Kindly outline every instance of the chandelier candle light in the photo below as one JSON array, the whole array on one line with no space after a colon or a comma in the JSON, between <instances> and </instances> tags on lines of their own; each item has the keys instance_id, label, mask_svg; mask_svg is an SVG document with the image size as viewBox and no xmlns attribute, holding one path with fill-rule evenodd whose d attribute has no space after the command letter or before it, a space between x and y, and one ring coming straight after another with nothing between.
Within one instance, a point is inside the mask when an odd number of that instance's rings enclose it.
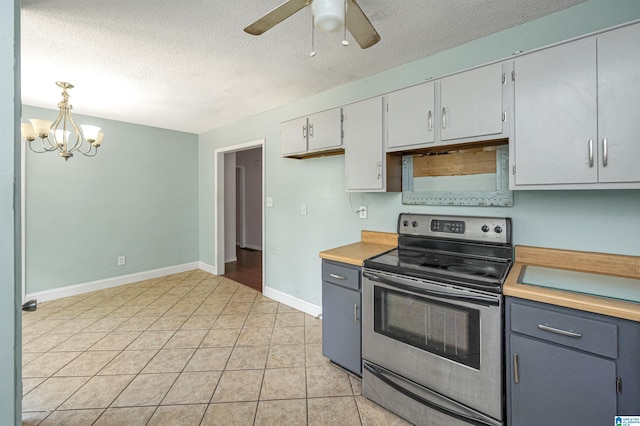
<instances>
[{"instance_id":1,"label":"chandelier candle light","mask_svg":"<svg viewBox=\"0 0 640 426\"><path fill-rule=\"evenodd\" d=\"M59 81L55 84L63 89L61 102L58 103L59 113L55 121L36 119L29 119L30 123L21 123L21 129L22 137L33 152L40 153L58 151L58 155L66 160L73 156L73 152L78 152L86 156L92 157L96 155L98 147L101 146L104 135L99 127L88 125L79 126L74 122L71 111L72 107L69 103L69 95L67 90L75 87L69 83ZM33 149L32 144L36 137L40 138L43 150Z\"/></svg>"}]
</instances>

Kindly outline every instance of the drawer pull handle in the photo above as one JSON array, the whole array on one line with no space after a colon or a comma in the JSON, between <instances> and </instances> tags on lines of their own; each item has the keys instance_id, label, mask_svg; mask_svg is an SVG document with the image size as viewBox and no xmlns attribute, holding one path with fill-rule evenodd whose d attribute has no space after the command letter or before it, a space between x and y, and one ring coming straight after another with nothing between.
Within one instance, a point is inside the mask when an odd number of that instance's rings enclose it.
<instances>
[{"instance_id":1,"label":"drawer pull handle","mask_svg":"<svg viewBox=\"0 0 640 426\"><path fill-rule=\"evenodd\" d=\"M358 305L356 304L354 304L354 324L358 324Z\"/></svg>"},{"instance_id":2,"label":"drawer pull handle","mask_svg":"<svg viewBox=\"0 0 640 426\"><path fill-rule=\"evenodd\" d=\"M541 324L539 324L538 327L539 329L550 332L574 338L580 338L583 336L579 333L577 333L551 327Z\"/></svg>"},{"instance_id":3,"label":"drawer pull handle","mask_svg":"<svg viewBox=\"0 0 640 426\"><path fill-rule=\"evenodd\" d=\"M329 276L335 279L344 280L346 280L346 277L344 276L339 275L331 273L330 272Z\"/></svg>"},{"instance_id":4,"label":"drawer pull handle","mask_svg":"<svg viewBox=\"0 0 640 426\"><path fill-rule=\"evenodd\" d=\"M519 383L519 358L517 353L514 353L513 357L514 375L514 383L517 384Z\"/></svg>"}]
</instances>

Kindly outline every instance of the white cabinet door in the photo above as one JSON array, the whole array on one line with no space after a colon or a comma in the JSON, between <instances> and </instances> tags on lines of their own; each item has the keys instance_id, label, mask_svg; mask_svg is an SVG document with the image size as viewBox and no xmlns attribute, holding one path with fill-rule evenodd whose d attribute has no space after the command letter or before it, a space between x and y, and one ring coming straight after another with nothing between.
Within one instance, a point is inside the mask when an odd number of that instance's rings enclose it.
<instances>
[{"instance_id":1,"label":"white cabinet door","mask_svg":"<svg viewBox=\"0 0 640 426\"><path fill-rule=\"evenodd\" d=\"M307 151L307 118L303 117L287 121L281 123L281 155L283 156L301 153Z\"/></svg>"},{"instance_id":2,"label":"white cabinet door","mask_svg":"<svg viewBox=\"0 0 640 426\"><path fill-rule=\"evenodd\" d=\"M435 143L435 96L434 83L430 82L389 93L386 97L386 122L387 150L393 150L397 148Z\"/></svg>"},{"instance_id":3,"label":"white cabinet door","mask_svg":"<svg viewBox=\"0 0 640 426\"><path fill-rule=\"evenodd\" d=\"M440 139L444 141L449 140L503 134L503 75L502 64L498 63L458 74L442 79L440 86Z\"/></svg>"},{"instance_id":4,"label":"white cabinet door","mask_svg":"<svg viewBox=\"0 0 640 426\"><path fill-rule=\"evenodd\" d=\"M515 60L515 134L514 138L515 156L515 185L596 183L597 179L597 106L596 69L596 38L589 38L526 55Z\"/></svg>"},{"instance_id":5,"label":"white cabinet door","mask_svg":"<svg viewBox=\"0 0 640 426\"><path fill-rule=\"evenodd\" d=\"M382 132L382 98L378 97L348 105L342 108L344 119L343 123L345 154L345 175L347 191L384 191L384 162Z\"/></svg>"},{"instance_id":6,"label":"white cabinet door","mask_svg":"<svg viewBox=\"0 0 640 426\"><path fill-rule=\"evenodd\" d=\"M325 111L314 114L308 117L308 151L323 150L333 148L337 148L342 145L341 108L335 108L330 110Z\"/></svg>"},{"instance_id":7,"label":"white cabinet door","mask_svg":"<svg viewBox=\"0 0 640 426\"><path fill-rule=\"evenodd\" d=\"M598 126L600 158L599 159L599 182L640 182L640 94L640 25L634 25L606 33L597 37L598 49Z\"/></svg>"}]
</instances>

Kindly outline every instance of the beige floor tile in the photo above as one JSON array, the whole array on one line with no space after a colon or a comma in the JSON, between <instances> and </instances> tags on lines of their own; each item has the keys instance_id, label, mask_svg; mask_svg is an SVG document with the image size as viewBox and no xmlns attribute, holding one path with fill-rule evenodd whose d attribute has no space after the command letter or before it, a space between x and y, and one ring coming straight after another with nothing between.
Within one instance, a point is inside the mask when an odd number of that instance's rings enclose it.
<instances>
[{"instance_id":1,"label":"beige floor tile","mask_svg":"<svg viewBox=\"0 0 640 426\"><path fill-rule=\"evenodd\" d=\"M233 350L226 366L226 370L247 370L264 369L266 365L267 357L269 349L269 346L265 345L263 346L236 346Z\"/></svg>"},{"instance_id":2,"label":"beige floor tile","mask_svg":"<svg viewBox=\"0 0 640 426\"><path fill-rule=\"evenodd\" d=\"M167 315L165 314L153 323L149 328L149 330L157 330L176 331L185 323L189 316L187 315Z\"/></svg>"},{"instance_id":3,"label":"beige floor tile","mask_svg":"<svg viewBox=\"0 0 640 426\"><path fill-rule=\"evenodd\" d=\"M94 345L98 341L105 337L107 333L101 332L82 332L73 335L58 345L51 349L51 351L83 351Z\"/></svg>"},{"instance_id":4,"label":"beige floor tile","mask_svg":"<svg viewBox=\"0 0 640 426\"><path fill-rule=\"evenodd\" d=\"M239 327L234 329L214 329L210 330L205 338L201 344L201 347L230 347L234 346L237 340L241 330Z\"/></svg>"},{"instance_id":5,"label":"beige floor tile","mask_svg":"<svg viewBox=\"0 0 640 426\"><path fill-rule=\"evenodd\" d=\"M209 330L213 325L218 316L219 315L193 315L181 326L180 330L197 330L202 329Z\"/></svg>"},{"instance_id":6,"label":"beige floor tile","mask_svg":"<svg viewBox=\"0 0 640 426\"><path fill-rule=\"evenodd\" d=\"M75 335L71 333L63 333L59 334L45 334L31 340L27 343L22 346L23 353L37 352L42 353L47 352L51 349L59 345L73 336Z\"/></svg>"},{"instance_id":7,"label":"beige floor tile","mask_svg":"<svg viewBox=\"0 0 640 426\"><path fill-rule=\"evenodd\" d=\"M130 318L137 314L143 307L136 305L125 305L116 309L109 314L110 317L125 317ZM131 300L130 298L127 298L127 302Z\"/></svg>"},{"instance_id":8,"label":"beige floor tile","mask_svg":"<svg viewBox=\"0 0 640 426\"><path fill-rule=\"evenodd\" d=\"M146 316L158 318L166 313L171 307L171 305L151 305L146 307L136 314L136 317ZM156 298L158 297L154 297L154 302Z\"/></svg>"},{"instance_id":9,"label":"beige floor tile","mask_svg":"<svg viewBox=\"0 0 640 426\"><path fill-rule=\"evenodd\" d=\"M172 348L198 348L206 335L209 331L205 329L201 329L199 330L178 330L171 338L164 347L165 349Z\"/></svg>"},{"instance_id":10,"label":"beige floor tile","mask_svg":"<svg viewBox=\"0 0 640 426\"><path fill-rule=\"evenodd\" d=\"M151 426L165 426L169 425L174 426L199 426L207 408L207 404L193 404L189 405L160 406L146 425Z\"/></svg>"},{"instance_id":11,"label":"beige floor tile","mask_svg":"<svg viewBox=\"0 0 640 426\"><path fill-rule=\"evenodd\" d=\"M276 315L275 313L267 313L257 312L251 311L248 315L245 322L245 327L251 327L272 328L274 327Z\"/></svg>"},{"instance_id":12,"label":"beige floor tile","mask_svg":"<svg viewBox=\"0 0 640 426\"><path fill-rule=\"evenodd\" d=\"M109 375L132 374L138 374L158 352L157 350L137 350L135 351L125 351L121 352L108 364L97 374L99 375Z\"/></svg>"},{"instance_id":13,"label":"beige floor tile","mask_svg":"<svg viewBox=\"0 0 640 426\"><path fill-rule=\"evenodd\" d=\"M117 351L88 351L81 354L57 372L56 371L55 376L90 376L94 375L120 353Z\"/></svg>"},{"instance_id":14,"label":"beige floor tile","mask_svg":"<svg viewBox=\"0 0 640 426\"><path fill-rule=\"evenodd\" d=\"M140 317L136 316L130 318L119 326L116 330L119 331L133 331L142 332L150 328L152 324L156 321L155 317Z\"/></svg>"},{"instance_id":15,"label":"beige floor tile","mask_svg":"<svg viewBox=\"0 0 640 426\"><path fill-rule=\"evenodd\" d=\"M22 336L22 344L25 345L34 340L42 336L42 334L27 334L23 333ZM26 353L34 353L32 352L23 352L23 354Z\"/></svg>"},{"instance_id":16,"label":"beige floor tile","mask_svg":"<svg viewBox=\"0 0 640 426\"><path fill-rule=\"evenodd\" d=\"M39 424L47 417L53 413L50 411L42 411L38 412L22 412L22 426L35 426Z\"/></svg>"},{"instance_id":17,"label":"beige floor tile","mask_svg":"<svg viewBox=\"0 0 640 426\"><path fill-rule=\"evenodd\" d=\"M210 404L203 420L201 426L215 426L219 425L232 426L240 426L253 425L257 406L257 402L232 402L230 403L220 403Z\"/></svg>"},{"instance_id":18,"label":"beige floor tile","mask_svg":"<svg viewBox=\"0 0 640 426\"><path fill-rule=\"evenodd\" d=\"M305 327L281 327L275 327L272 334L272 344L277 345L304 344L305 342Z\"/></svg>"},{"instance_id":19,"label":"beige floor tile","mask_svg":"<svg viewBox=\"0 0 640 426\"><path fill-rule=\"evenodd\" d=\"M322 366L326 366L330 365L330 360L322 354L322 344L306 344L306 367Z\"/></svg>"},{"instance_id":20,"label":"beige floor tile","mask_svg":"<svg viewBox=\"0 0 640 426\"><path fill-rule=\"evenodd\" d=\"M253 401L258 401L263 377L263 370L240 370L238 371L224 371L212 399L212 402L230 402Z\"/></svg>"},{"instance_id":21,"label":"beige floor tile","mask_svg":"<svg viewBox=\"0 0 640 426\"><path fill-rule=\"evenodd\" d=\"M63 309L49 316L48 319L54 320L55 319L74 319L91 308L87 307L81 307L71 306Z\"/></svg>"},{"instance_id":22,"label":"beige floor tile","mask_svg":"<svg viewBox=\"0 0 640 426\"><path fill-rule=\"evenodd\" d=\"M352 390L347 373L333 366L329 366L313 367L307 367L307 390L309 398L318 397L343 396L352 395Z\"/></svg>"},{"instance_id":23,"label":"beige floor tile","mask_svg":"<svg viewBox=\"0 0 640 426\"><path fill-rule=\"evenodd\" d=\"M66 319L44 319L23 327L23 333L36 334L41 334L55 330L60 327L61 327L70 321ZM69 331L66 333L74 333L77 331ZM64 333L64 330L59 332Z\"/></svg>"},{"instance_id":24,"label":"beige floor tile","mask_svg":"<svg viewBox=\"0 0 640 426\"><path fill-rule=\"evenodd\" d=\"M360 378L355 376L351 374L349 374L349 378L351 385L353 394L357 396L357 395L361 395L362 389L362 381Z\"/></svg>"},{"instance_id":25,"label":"beige floor tile","mask_svg":"<svg viewBox=\"0 0 640 426\"><path fill-rule=\"evenodd\" d=\"M78 390L85 382L89 380L89 377L56 377L48 379L30 392L23 398L22 405L23 412L32 411L48 411L56 409L59 406L70 396Z\"/></svg>"},{"instance_id":26,"label":"beige floor tile","mask_svg":"<svg viewBox=\"0 0 640 426\"><path fill-rule=\"evenodd\" d=\"M322 344L322 327L312 326L314 327L305 327L305 343L310 344Z\"/></svg>"},{"instance_id":27,"label":"beige floor tile","mask_svg":"<svg viewBox=\"0 0 640 426\"><path fill-rule=\"evenodd\" d=\"M296 345L271 345L267 361L267 368L280 368L305 367L305 346L301 344Z\"/></svg>"},{"instance_id":28,"label":"beige floor tile","mask_svg":"<svg viewBox=\"0 0 640 426\"><path fill-rule=\"evenodd\" d=\"M244 324L248 314L234 314L232 315L220 315L215 322L212 329L242 328Z\"/></svg>"},{"instance_id":29,"label":"beige floor tile","mask_svg":"<svg viewBox=\"0 0 640 426\"><path fill-rule=\"evenodd\" d=\"M318 318L308 314L304 314L305 320L305 326L308 327L313 327L317 326L321 327L322 323L321 319Z\"/></svg>"},{"instance_id":30,"label":"beige floor tile","mask_svg":"<svg viewBox=\"0 0 640 426\"><path fill-rule=\"evenodd\" d=\"M353 396L347 397L313 398L308 400L308 407L309 425L349 425L360 426L361 424L357 407Z\"/></svg>"},{"instance_id":31,"label":"beige floor tile","mask_svg":"<svg viewBox=\"0 0 640 426\"><path fill-rule=\"evenodd\" d=\"M257 410L255 424L257 426L267 425L271 426L284 425L307 425L307 411L305 399L294 399L292 400L268 401L260 401Z\"/></svg>"},{"instance_id":32,"label":"beige floor tile","mask_svg":"<svg viewBox=\"0 0 640 426\"><path fill-rule=\"evenodd\" d=\"M296 312L286 311L281 313L280 308L283 304L280 304L279 310L276 316L275 327L300 327L304 326L304 313L300 312Z\"/></svg>"},{"instance_id":33,"label":"beige floor tile","mask_svg":"<svg viewBox=\"0 0 640 426\"><path fill-rule=\"evenodd\" d=\"M189 361L196 349L161 349L142 371L143 374L176 372L181 372Z\"/></svg>"},{"instance_id":34,"label":"beige floor tile","mask_svg":"<svg viewBox=\"0 0 640 426\"><path fill-rule=\"evenodd\" d=\"M298 368L266 369L264 375L260 397L261 400L289 399L306 398L306 390L305 367Z\"/></svg>"},{"instance_id":35,"label":"beige floor tile","mask_svg":"<svg viewBox=\"0 0 640 426\"><path fill-rule=\"evenodd\" d=\"M23 378L43 377L47 377L51 376L82 354L82 352L49 352L41 355L23 368L22 373Z\"/></svg>"},{"instance_id":36,"label":"beige floor tile","mask_svg":"<svg viewBox=\"0 0 640 426\"><path fill-rule=\"evenodd\" d=\"M248 303L253 304L257 296L258 292L254 290L250 291L241 291L237 290L231 298L229 302L232 303Z\"/></svg>"},{"instance_id":37,"label":"beige floor tile","mask_svg":"<svg viewBox=\"0 0 640 426\"><path fill-rule=\"evenodd\" d=\"M282 303L278 303L278 313L300 313L300 311L294 308Z\"/></svg>"},{"instance_id":38,"label":"beige floor tile","mask_svg":"<svg viewBox=\"0 0 640 426\"><path fill-rule=\"evenodd\" d=\"M145 426L157 408L153 406L148 407L134 407L114 408L110 408L105 411L92 426Z\"/></svg>"},{"instance_id":39,"label":"beige floor tile","mask_svg":"<svg viewBox=\"0 0 640 426\"><path fill-rule=\"evenodd\" d=\"M204 301L193 314L195 316L217 316L221 313L225 306L227 302L218 302L216 301L212 302L208 302Z\"/></svg>"},{"instance_id":40,"label":"beige floor tile","mask_svg":"<svg viewBox=\"0 0 640 426\"><path fill-rule=\"evenodd\" d=\"M141 332L139 331L114 331L109 333L102 339L88 349L90 351L116 350L118 351L123 350L136 339L140 336Z\"/></svg>"},{"instance_id":41,"label":"beige floor tile","mask_svg":"<svg viewBox=\"0 0 640 426\"><path fill-rule=\"evenodd\" d=\"M99 305L92 308L79 315L78 318L92 318L99 319L105 317L110 313L114 311L116 308L115 306L107 305Z\"/></svg>"},{"instance_id":42,"label":"beige floor tile","mask_svg":"<svg viewBox=\"0 0 640 426\"><path fill-rule=\"evenodd\" d=\"M85 331L98 332L109 332L113 331L127 320L127 318L120 318L106 317L97 320L91 324L90 328Z\"/></svg>"},{"instance_id":43,"label":"beige floor tile","mask_svg":"<svg viewBox=\"0 0 640 426\"><path fill-rule=\"evenodd\" d=\"M161 374L141 374L135 377L134 379L112 404L113 407L138 406L159 405L161 401L175 381L178 375L177 373L165 373Z\"/></svg>"},{"instance_id":44,"label":"beige floor tile","mask_svg":"<svg viewBox=\"0 0 640 426\"><path fill-rule=\"evenodd\" d=\"M220 348L198 348L185 368L184 371L208 371L223 370L225 367L230 356L232 349L231 347L224 347Z\"/></svg>"},{"instance_id":45,"label":"beige floor tile","mask_svg":"<svg viewBox=\"0 0 640 426\"><path fill-rule=\"evenodd\" d=\"M116 376L94 376L88 381L74 394L62 404L61 409L77 409L100 408L107 408L131 381L136 376L130 375L120 375Z\"/></svg>"},{"instance_id":46,"label":"beige floor tile","mask_svg":"<svg viewBox=\"0 0 640 426\"><path fill-rule=\"evenodd\" d=\"M385 426L389 425L398 426L408 426L412 424L410 423L373 402L363 396L356 396L356 401L360 416L362 425L367 426Z\"/></svg>"},{"instance_id":47,"label":"beige floor tile","mask_svg":"<svg viewBox=\"0 0 640 426\"><path fill-rule=\"evenodd\" d=\"M236 345L241 346L253 346L268 345L271 343L272 329L266 328L249 327L245 325L245 326L240 333Z\"/></svg>"},{"instance_id":48,"label":"beige floor tile","mask_svg":"<svg viewBox=\"0 0 640 426\"><path fill-rule=\"evenodd\" d=\"M128 346L127 346L126 350L162 349L165 345L174 334L174 331L154 330L146 330Z\"/></svg>"},{"instance_id":49,"label":"beige floor tile","mask_svg":"<svg viewBox=\"0 0 640 426\"><path fill-rule=\"evenodd\" d=\"M23 367L43 355L43 353L37 352L32 352L24 353L23 351L22 356L22 365Z\"/></svg>"},{"instance_id":50,"label":"beige floor tile","mask_svg":"<svg viewBox=\"0 0 640 426\"><path fill-rule=\"evenodd\" d=\"M77 333L81 331L90 326L98 320L91 318L84 318L82 319L76 319L70 320L55 329L51 330L51 332L56 333ZM96 332L96 330L91 329L86 331Z\"/></svg>"},{"instance_id":51,"label":"beige floor tile","mask_svg":"<svg viewBox=\"0 0 640 426\"><path fill-rule=\"evenodd\" d=\"M265 313L276 314L278 307L278 302L272 301L259 301L257 296L251 311L253 313Z\"/></svg>"},{"instance_id":52,"label":"beige floor tile","mask_svg":"<svg viewBox=\"0 0 640 426\"><path fill-rule=\"evenodd\" d=\"M182 304L178 303L168 310L165 315L169 316L180 315L184 315L189 316L194 313L195 310L199 307L199 303L197 304L189 303L191 304Z\"/></svg>"},{"instance_id":53,"label":"beige floor tile","mask_svg":"<svg viewBox=\"0 0 640 426\"><path fill-rule=\"evenodd\" d=\"M87 409L83 410L55 411L42 422L39 426L58 426L62 425L67 426L83 426L90 425L101 415L104 410L102 409Z\"/></svg>"},{"instance_id":54,"label":"beige floor tile","mask_svg":"<svg viewBox=\"0 0 640 426\"><path fill-rule=\"evenodd\" d=\"M182 372L163 400L161 405L186 404L207 404L209 403L217 385L221 375L221 371L215 371L211 372Z\"/></svg>"},{"instance_id":55,"label":"beige floor tile","mask_svg":"<svg viewBox=\"0 0 640 426\"><path fill-rule=\"evenodd\" d=\"M253 304L251 303L234 303L230 301L222 311L221 315L228 315L247 314L249 313ZM233 301L233 296L232 299Z\"/></svg>"},{"instance_id":56,"label":"beige floor tile","mask_svg":"<svg viewBox=\"0 0 640 426\"><path fill-rule=\"evenodd\" d=\"M40 384L46 380L46 378L44 377L40 377L38 378L23 378L22 381L22 390L23 396L25 395L36 387Z\"/></svg>"}]
</instances>

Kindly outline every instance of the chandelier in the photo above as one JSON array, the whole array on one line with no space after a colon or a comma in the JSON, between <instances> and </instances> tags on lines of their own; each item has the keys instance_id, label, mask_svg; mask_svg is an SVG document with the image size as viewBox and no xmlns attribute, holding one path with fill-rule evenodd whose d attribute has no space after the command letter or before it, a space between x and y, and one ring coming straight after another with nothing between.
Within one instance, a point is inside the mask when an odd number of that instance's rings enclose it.
<instances>
[{"instance_id":1,"label":"chandelier","mask_svg":"<svg viewBox=\"0 0 640 426\"><path fill-rule=\"evenodd\" d=\"M62 100L58 104L59 112L55 121L36 119L29 119L29 123L21 123L21 134L31 151L41 153L57 151L59 156L67 160L72 157L74 152L78 152L86 156L92 157L96 155L104 136L99 127L88 125L79 126L74 122L71 111L72 107L69 103L69 95L67 90L75 87L69 83L59 81L55 84L62 89ZM32 143L37 137L41 140L42 150L33 147Z\"/></svg>"}]
</instances>

